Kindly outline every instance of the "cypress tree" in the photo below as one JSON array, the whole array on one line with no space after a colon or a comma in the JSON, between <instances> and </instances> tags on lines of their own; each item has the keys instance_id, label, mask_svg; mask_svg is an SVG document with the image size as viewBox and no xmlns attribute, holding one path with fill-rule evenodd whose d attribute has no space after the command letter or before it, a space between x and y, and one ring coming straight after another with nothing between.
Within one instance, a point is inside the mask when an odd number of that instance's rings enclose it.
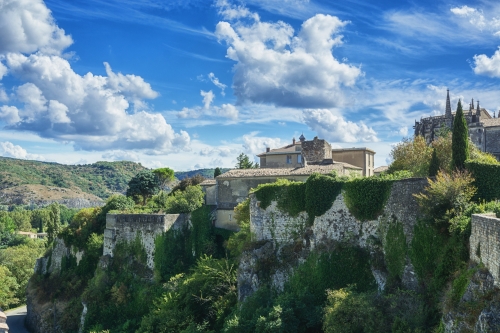
<instances>
[{"instance_id":1,"label":"cypress tree","mask_svg":"<svg viewBox=\"0 0 500 333\"><path fill-rule=\"evenodd\" d=\"M458 169L462 170L465 166L465 162L469 157L468 134L468 129L466 121L463 112L462 107L460 99L458 103L457 110L453 123L452 138L452 165L453 169Z\"/></svg>"},{"instance_id":2,"label":"cypress tree","mask_svg":"<svg viewBox=\"0 0 500 333\"><path fill-rule=\"evenodd\" d=\"M436 149L434 147L433 149L431 161L429 167L429 172L428 170L429 177L433 177L436 176L439 170L439 161L437 157Z\"/></svg>"},{"instance_id":3,"label":"cypress tree","mask_svg":"<svg viewBox=\"0 0 500 333\"><path fill-rule=\"evenodd\" d=\"M218 167L217 167L214 172L214 178L215 178L221 174L222 174L221 169Z\"/></svg>"}]
</instances>

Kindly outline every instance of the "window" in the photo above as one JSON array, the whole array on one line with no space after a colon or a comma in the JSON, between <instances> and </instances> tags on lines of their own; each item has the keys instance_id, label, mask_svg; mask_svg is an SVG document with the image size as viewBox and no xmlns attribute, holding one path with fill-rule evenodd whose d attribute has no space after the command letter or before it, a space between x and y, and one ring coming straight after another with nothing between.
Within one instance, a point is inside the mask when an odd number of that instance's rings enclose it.
<instances>
[{"instance_id":1,"label":"window","mask_svg":"<svg viewBox=\"0 0 500 333\"><path fill-rule=\"evenodd\" d=\"M287 155L286 159L286 163L289 164L293 163L292 162L292 156L291 155Z\"/></svg>"},{"instance_id":2,"label":"window","mask_svg":"<svg viewBox=\"0 0 500 333\"><path fill-rule=\"evenodd\" d=\"M300 155L297 155L297 161L300 165L302 162L302 155L298 154Z\"/></svg>"}]
</instances>

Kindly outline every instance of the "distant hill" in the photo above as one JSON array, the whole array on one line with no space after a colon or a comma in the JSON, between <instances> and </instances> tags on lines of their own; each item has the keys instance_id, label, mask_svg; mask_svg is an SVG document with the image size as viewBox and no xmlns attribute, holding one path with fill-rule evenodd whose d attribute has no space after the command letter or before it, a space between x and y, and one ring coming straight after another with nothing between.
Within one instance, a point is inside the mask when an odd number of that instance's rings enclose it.
<instances>
[{"instance_id":1,"label":"distant hill","mask_svg":"<svg viewBox=\"0 0 500 333\"><path fill-rule=\"evenodd\" d=\"M192 177L198 174L199 174L206 178L213 178L215 169L211 169L207 168L209 169L201 169L189 171L185 171L175 172L175 177L180 180L187 178ZM228 168L221 168L221 172L224 173L232 169Z\"/></svg>"},{"instance_id":2,"label":"distant hill","mask_svg":"<svg viewBox=\"0 0 500 333\"><path fill-rule=\"evenodd\" d=\"M75 193L79 193L84 192L98 197L104 199L117 192L122 193L126 191L129 182L132 177L140 171L146 169L141 164L127 161L107 162L99 162L91 164L79 165L67 165L55 163L42 162L0 157L0 194L7 194L9 189L23 185L43 185L48 188L53 187L70 189Z\"/></svg>"}]
</instances>

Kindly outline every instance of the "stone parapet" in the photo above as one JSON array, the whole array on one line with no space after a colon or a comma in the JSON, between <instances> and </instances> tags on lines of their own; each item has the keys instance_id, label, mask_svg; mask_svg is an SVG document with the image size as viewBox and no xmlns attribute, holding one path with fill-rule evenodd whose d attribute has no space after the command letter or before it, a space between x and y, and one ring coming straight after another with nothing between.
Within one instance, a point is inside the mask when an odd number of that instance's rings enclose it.
<instances>
[{"instance_id":1,"label":"stone parapet","mask_svg":"<svg viewBox=\"0 0 500 333\"><path fill-rule=\"evenodd\" d=\"M493 277L495 286L500 287L500 219L493 214L473 214L471 221L470 252L470 259L478 263L483 263Z\"/></svg>"}]
</instances>

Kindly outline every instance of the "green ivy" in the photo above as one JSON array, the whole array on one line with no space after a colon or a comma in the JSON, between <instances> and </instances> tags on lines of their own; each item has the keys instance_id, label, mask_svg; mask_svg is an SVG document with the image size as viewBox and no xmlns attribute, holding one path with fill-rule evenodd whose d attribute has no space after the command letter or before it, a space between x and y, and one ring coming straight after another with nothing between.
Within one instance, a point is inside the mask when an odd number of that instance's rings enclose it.
<instances>
[{"instance_id":1,"label":"green ivy","mask_svg":"<svg viewBox=\"0 0 500 333\"><path fill-rule=\"evenodd\" d=\"M359 178L350 180L344 184L344 197L346 205L349 209L350 213L354 215L357 219L362 221L375 219L382 213L385 203L389 197L393 180L385 179L378 177L370 177L366 178Z\"/></svg>"},{"instance_id":2,"label":"green ivy","mask_svg":"<svg viewBox=\"0 0 500 333\"><path fill-rule=\"evenodd\" d=\"M477 162L468 160L465 164L467 170L472 173L472 175L475 180L473 185L477 187L475 198L484 200L489 201L496 199L500 199L500 165L490 164Z\"/></svg>"},{"instance_id":3,"label":"green ivy","mask_svg":"<svg viewBox=\"0 0 500 333\"><path fill-rule=\"evenodd\" d=\"M384 247L385 257L387 268L391 279L400 279L403 273L406 259L407 248L406 239L404 232L402 223L395 221L389 225L387 233L385 239Z\"/></svg>"},{"instance_id":4,"label":"green ivy","mask_svg":"<svg viewBox=\"0 0 500 333\"><path fill-rule=\"evenodd\" d=\"M252 191L260 202L260 208L265 209L270 205L272 201L277 201L277 205L280 210L286 212L292 216L296 216L301 212L305 210L305 183L291 181L284 179L279 179L273 183L261 184L255 189Z\"/></svg>"},{"instance_id":5,"label":"green ivy","mask_svg":"<svg viewBox=\"0 0 500 333\"><path fill-rule=\"evenodd\" d=\"M316 173L310 176L306 181L305 196L305 207L309 218L308 223L312 225L316 216L321 216L330 208L337 197L341 192L344 182L336 177L335 175L331 176L320 175Z\"/></svg>"}]
</instances>

